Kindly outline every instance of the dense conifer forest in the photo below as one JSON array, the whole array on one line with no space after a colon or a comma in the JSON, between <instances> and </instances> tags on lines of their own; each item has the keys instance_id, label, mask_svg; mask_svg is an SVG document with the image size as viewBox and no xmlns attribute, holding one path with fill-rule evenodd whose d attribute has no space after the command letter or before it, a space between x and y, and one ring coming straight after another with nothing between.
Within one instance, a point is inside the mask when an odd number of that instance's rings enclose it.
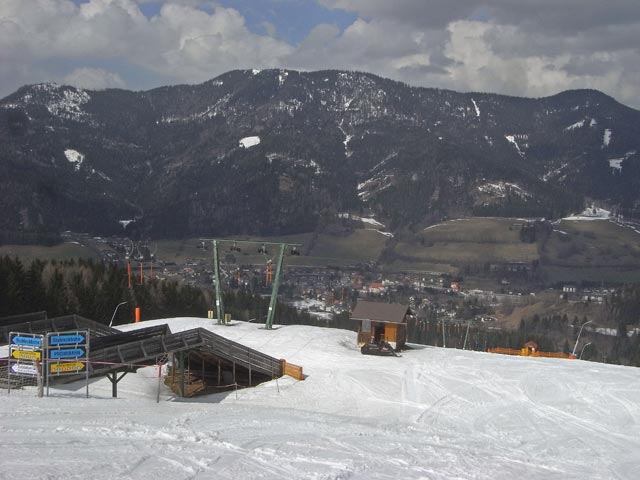
<instances>
[{"instance_id":1,"label":"dense conifer forest","mask_svg":"<svg viewBox=\"0 0 640 480\"><path fill-rule=\"evenodd\" d=\"M48 261L36 260L29 264L5 256L0 258L0 317L44 310L50 317L77 314L108 325L116 306L123 301L128 303L118 310L114 325L133 322L134 308L140 306L143 320L183 316L205 317L215 304L215 294L213 289L191 286L176 281L152 279L142 284L133 284L131 289L127 288L127 274L125 269L88 260ZM264 322L270 300L246 290L226 290L223 300L226 312L232 314L232 318L247 321ZM284 324L326 325L323 321L279 302L275 323ZM341 328L353 328L347 316L327 324Z\"/></svg>"}]
</instances>

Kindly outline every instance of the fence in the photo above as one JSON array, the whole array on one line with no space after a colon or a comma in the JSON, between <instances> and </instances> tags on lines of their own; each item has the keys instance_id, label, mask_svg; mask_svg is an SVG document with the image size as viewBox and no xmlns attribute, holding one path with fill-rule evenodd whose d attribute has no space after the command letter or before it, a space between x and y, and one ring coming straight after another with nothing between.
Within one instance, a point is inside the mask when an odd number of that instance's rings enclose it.
<instances>
[{"instance_id":1,"label":"fence","mask_svg":"<svg viewBox=\"0 0 640 480\"><path fill-rule=\"evenodd\" d=\"M302 367L294 364L289 363L284 359L280 360L282 367L282 374L290 376L297 380L304 380L303 369Z\"/></svg>"},{"instance_id":2,"label":"fence","mask_svg":"<svg viewBox=\"0 0 640 480\"><path fill-rule=\"evenodd\" d=\"M497 347L495 348L491 348L486 351L489 353L494 353L506 355L522 356L537 357L556 358L573 359L574 357L570 355L566 354L562 352L543 352L529 349L525 348L520 349L516 349L501 347Z\"/></svg>"},{"instance_id":3,"label":"fence","mask_svg":"<svg viewBox=\"0 0 640 480\"><path fill-rule=\"evenodd\" d=\"M18 363L9 361L6 365L0 366L0 391L13 396L42 396L42 387L43 387L41 375L21 375L11 374L10 371L11 363L15 364Z\"/></svg>"}]
</instances>

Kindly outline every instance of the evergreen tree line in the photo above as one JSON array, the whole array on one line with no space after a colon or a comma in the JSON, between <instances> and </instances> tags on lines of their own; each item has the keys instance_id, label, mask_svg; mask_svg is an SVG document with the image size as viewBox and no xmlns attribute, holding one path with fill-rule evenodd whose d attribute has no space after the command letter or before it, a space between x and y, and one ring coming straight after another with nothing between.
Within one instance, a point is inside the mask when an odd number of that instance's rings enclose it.
<instances>
[{"instance_id":1,"label":"evergreen tree line","mask_svg":"<svg viewBox=\"0 0 640 480\"><path fill-rule=\"evenodd\" d=\"M577 346L576 356L584 353L583 359L626 365L640 366L640 334L627 331L629 326L637 325L639 320L637 315L640 311L640 286L630 286L623 289L623 293L614 295L612 302L609 306L609 322L615 329L616 334L612 335L592 330L597 327L592 323L583 330L580 342ZM582 326L590 320L585 315L581 320L576 316L571 320L566 315L536 316L521 319L519 331L522 335L522 339L531 339L537 342L540 350L549 351L562 351L568 354L572 352Z\"/></svg>"},{"instance_id":2,"label":"evergreen tree line","mask_svg":"<svg viewBox=\"0 0 640 480\"><path fill-rule=\"evenodd\" d=\"M408 324L408 342L436 346L443 346L443 340L448 348L465 348L469 350L485 351L491 348L499 347L519 349L528 341L534 341L538 346L538 350L546 352L561 352L571 355L580 327L588 321L588 317L568 319L567 315L535 316L522 319L518 329L490 329L481 324L447 320L443 323L433 309L423 318L410 320ZM616 336L606 335L587 330L583 331L576 353L576 357L584 352L583 359L626 365L640 366L640 334L627 335L628 330L618 328ZM640 297L634 296L640 292L640 287L633 287L634 292L633 296L625 296L629 304L619 307L628 312L640 307L640 303L635 303Z\"/></svg>"},{"instance_id":3,"label":"evergreen tree line","mask_svg":"<svg viewBox=\"0 0 640 480\"><path fill-rule=\"evenodd\" d=\"M519 349L528 341L533 341L538 344L538 348L542 351L554 352L563 350L557 348L556 342L551 336L544 333L531 333L521 330L489 329L481 325L447 320L443 323L438 317L427 317L427 319L417 320L411 320L408 324L408 342L427 345L440 346L444 345L448 348L455 348L479 351L486 351L487 349L499 347Z\"/></svg>"},{"instance_id":4,"label":"evergreen tree line","mask_svg":"<svg viewBox=\"0 0 640 480\"><path fill-rule=\"evenodd\" d=\"M199 289L171 281L150 280L141 285L133 285L131 289L127 288L127 273L123 268L83 259L59 261L34 260L26 266L22 261L5 256L0 259L0 317L44 310L51 317L75 314L104 323L109 323L117 305L122 302L128 303L120 308L114 323L128 323L133 317L134 307L141 307L144 319L183 315L205 315L207 308L206 295Z\"/></svg>"},{"instance_id":5,"label":"evergreen tree line","mask_svg":"<svg viewBox=\"0 0 640 480\"><path fill-rule=\"evenodd\" d=\"M5 256L0 258L0 317L45 310L49 317L77 314L105 324L110 322L116 306L123 301L128 303L118 309L113 325L133 322L135 307L140 307L143 320L184 316L205 317L208 310L215 310L215 294L212 289L186 285L178 281L151 279L127 289L127 271L123 268L90 260L43 261L35 260L26 266L22 261ZM254 295L249 289L231 290L224 292L223 301L226 313L231 313L232 318L247 321L265 322L270 301L269 297ZM278 302L274 324L297 324L355 329L347 315L337 316L336 321L325 321Z\"/></svg>"}]
</instances>

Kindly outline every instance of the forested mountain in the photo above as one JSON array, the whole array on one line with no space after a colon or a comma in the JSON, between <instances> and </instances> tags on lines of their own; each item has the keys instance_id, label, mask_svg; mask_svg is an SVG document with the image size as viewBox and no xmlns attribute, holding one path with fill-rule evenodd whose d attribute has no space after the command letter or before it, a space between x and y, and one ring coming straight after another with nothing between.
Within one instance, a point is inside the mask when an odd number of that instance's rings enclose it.
<instances>
[{"instance_id":1,"label":"forested mountain","mask_svg":"<svg viewBox=\"0 0 640 480\"><path fill-rule=\"evenodd\" d=\"M413 87L369 74L337 71L302 72L278 70L233 71L199 85L180 85L139 92L119 90L89 91L49 84L26 86L0 101L0 199L4 213L0 218L0 231L33 234L70 229L98 233L122 232L121 220L136 220L127 227L152 236L175 237L253 233L264 234L311 231L325 218L344 211L370 211L391 228L425 225L447 216L463 214L555 216L582 208L586 200L601 200L628 216L640 207L640 113L594 90L567 91L551 97L531 99Z\"/></svg>"}]
</instances>

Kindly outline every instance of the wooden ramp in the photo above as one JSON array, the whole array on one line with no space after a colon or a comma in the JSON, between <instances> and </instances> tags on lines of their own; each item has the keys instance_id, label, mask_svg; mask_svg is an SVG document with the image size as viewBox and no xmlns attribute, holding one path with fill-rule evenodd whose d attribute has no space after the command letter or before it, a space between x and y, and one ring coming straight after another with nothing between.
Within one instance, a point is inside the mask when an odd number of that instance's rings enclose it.
<instances>
[{"instance_id":1,"label":"wooden ramp","mask_svg":"<svg viewBox=\"0 0 640 480\"><path fill-rule=\"evenodd\" d=\"M112 370L114 365L134 365L153 364L161 357L191 350L209 353L225 361L260 374L267 375L271 378L279 377L283 374L280 360L235 342L202 328L197 328L174 334L159 334L153 335L148 338L135 338L136 331L118 335L118 342L103 348L97 348L91 347L90 358L92 365L92 374L103 374Z\"/></svg>"}]
</instances>

